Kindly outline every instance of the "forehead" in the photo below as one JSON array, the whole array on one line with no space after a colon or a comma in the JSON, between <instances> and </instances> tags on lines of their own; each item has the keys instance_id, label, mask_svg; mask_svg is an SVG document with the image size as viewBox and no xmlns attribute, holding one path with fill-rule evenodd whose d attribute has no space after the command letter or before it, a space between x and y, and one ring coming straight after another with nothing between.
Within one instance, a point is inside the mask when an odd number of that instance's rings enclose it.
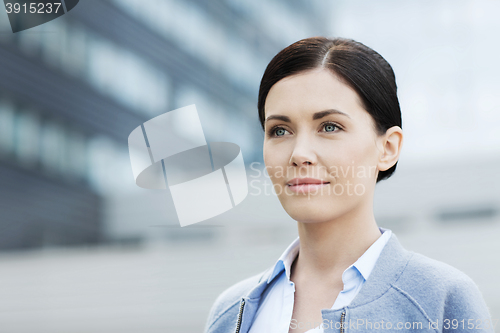
<instances>
[{"instance_id":1,"label":"forehead","mask_svg":"<svg viewBox=\"0 0 500 333\"><path fill-rule=\"evenodd\" d=\"M293 75L285 78L273 85L268 94L265 104L265 117L274 114L283 114L292 115L307 114L326 109L336 109L346 113L355 118L357 114L363 116L360 112L367 113L363 108L361 100L355 90L346 84L342 82L340 78L327 69L317 69Z\"/></svg>"}]
</instances>

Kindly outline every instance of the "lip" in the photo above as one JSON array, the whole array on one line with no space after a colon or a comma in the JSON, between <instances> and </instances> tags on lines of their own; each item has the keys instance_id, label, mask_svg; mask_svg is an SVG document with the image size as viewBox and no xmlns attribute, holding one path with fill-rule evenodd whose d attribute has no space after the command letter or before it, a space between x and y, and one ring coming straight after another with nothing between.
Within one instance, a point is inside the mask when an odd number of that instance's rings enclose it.
<instances>
[{"instance_id":1,"label":"lip","mask_svg":"<svg viewBox=\"0 0 500 333\"><path fill-rule=\"evenodd\" d=\"M326 186L331 183L319 179L309 178L295 178L293 179L287 183L288 188L292 191L298 193L307 193L315 191L318 191L321 187Z\"/></svg>"},{"instance_id":2,"label":"lip","mask_svg":"<svg viewBox=\"0 0 500 333\"><path fill-rule=\"evenodd\" d=\"M318 185L330 183L319 179L311 178L295 178L288 182L287 183L288 186L293 186L309 184L313 184Z\"/></svg>"}]
</instances>

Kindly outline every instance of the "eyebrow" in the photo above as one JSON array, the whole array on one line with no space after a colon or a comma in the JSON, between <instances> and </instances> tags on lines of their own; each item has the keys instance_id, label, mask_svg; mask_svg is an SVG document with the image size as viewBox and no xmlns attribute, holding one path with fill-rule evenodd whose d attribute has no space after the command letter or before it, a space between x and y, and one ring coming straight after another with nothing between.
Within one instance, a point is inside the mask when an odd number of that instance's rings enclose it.
<instances>
[{"instance_id":1,"label":"eyebrow","mask_svg":"<svg viewBox=\"0 0 500 333\"><path fill-rule=\"evenodd\" d=\"M347 114L341 111L334 109L327 109L329 110L325 110L317 112L313 114L312 119L315 120L320 119L328 115L333 114L338 114L343 115L351 119L351 117ZM273 119L281 120L285 122L291 122L290 118L288 116L280 115L271 115L265 119L266 122Z\"/></svg>"}]
</instances>

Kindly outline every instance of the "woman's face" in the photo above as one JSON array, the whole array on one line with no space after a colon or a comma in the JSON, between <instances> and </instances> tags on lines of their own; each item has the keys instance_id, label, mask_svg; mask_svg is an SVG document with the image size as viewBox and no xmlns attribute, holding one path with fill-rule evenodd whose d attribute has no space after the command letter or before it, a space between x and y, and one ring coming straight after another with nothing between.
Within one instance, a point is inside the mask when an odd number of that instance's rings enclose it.
<instances>
[{"instance_id":1,"label":"woman's face","mask_svg":"<svg viewBox=\"0 0 500 333\"><path fill-rule=\"evenodd\" d=\"M275 190L283 207L292 218L300 222L321 222L330 221L338 217L366 204L371 204L377 176L380 169L379 159L383 150L383 136L377 136L372 118L362 105L360 99L354 90L339 80L333 73L326 69L315 69L284 78L275 84L270 90L265 103L265 118L264 161Z\"/></svg>"}]
</instances>

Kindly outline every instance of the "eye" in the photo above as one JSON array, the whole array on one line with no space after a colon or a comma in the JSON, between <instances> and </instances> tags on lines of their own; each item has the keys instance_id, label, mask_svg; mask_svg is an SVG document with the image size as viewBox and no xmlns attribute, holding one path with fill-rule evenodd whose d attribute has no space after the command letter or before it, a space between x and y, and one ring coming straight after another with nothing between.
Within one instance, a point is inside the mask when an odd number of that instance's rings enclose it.
<instances>
[{"instance_id":1,"label":"eye","mask_svg":"<svg viewBox=\"0 0 500 333\"><path fill-rule=\"evenodd\" d=\"M269 130L270 136L274 137L278 137L283 136L288 132L285 128L277 126Z\"/></svg>"},{"instance_id":2,"label":"eye","mask_svg":"<svg viewBox=\"0 0 500 333\"><path fill-rule=\"evenodd\" d=\"M334 132L336 128L340 130L341 130L341 127L334 123L330 122L327 122L322 124L322 128L326 129L325 130L325 132Z\"/></svg>"}]
</instances>

